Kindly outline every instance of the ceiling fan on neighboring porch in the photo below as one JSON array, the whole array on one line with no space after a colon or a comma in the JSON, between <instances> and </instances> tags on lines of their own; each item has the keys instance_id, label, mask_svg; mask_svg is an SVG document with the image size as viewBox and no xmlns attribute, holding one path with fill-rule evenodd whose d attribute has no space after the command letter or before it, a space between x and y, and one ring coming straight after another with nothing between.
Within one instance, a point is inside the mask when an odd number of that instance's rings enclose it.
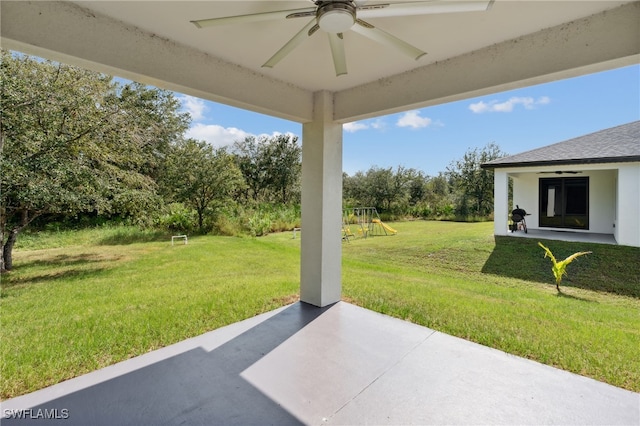
<instances>
[{"instance_id":1,"label":"ceiling fan on neighboring porch","mask_svg":"<svg viewBox=\"0 0 640 426\"><path fill-rule=\"evenodd\" d=\"M583 172L581 171L544 171L542 172L538 172L538 174L555 174L559 175L566 174L580 174Z\"/></svg>"},{"instance_id":2,"label":"ceiling fan on neighboring porch","mask_svg":"<svg viewBox=\"0 0 640 426\"><path fill-rule=\"evenodd\" d=\"M470 0L466 1L448 0L417 1L409 2L390 2L370 4L366 1L350 0L312 0L316 7L275 11L243 15L197 20L190 21L199 28L223 25L249 23L272 20L311 17L310 21L264 64L263 67L273 67L304 41L320 29L327 33L337 76L347 74L346 58L342 34L350 30L377 42L394 48L416 60L423 56L426 52L376 27L362 19L415 15L461 12L487 11L495 0Z\"/></svg>"}]
</instances>

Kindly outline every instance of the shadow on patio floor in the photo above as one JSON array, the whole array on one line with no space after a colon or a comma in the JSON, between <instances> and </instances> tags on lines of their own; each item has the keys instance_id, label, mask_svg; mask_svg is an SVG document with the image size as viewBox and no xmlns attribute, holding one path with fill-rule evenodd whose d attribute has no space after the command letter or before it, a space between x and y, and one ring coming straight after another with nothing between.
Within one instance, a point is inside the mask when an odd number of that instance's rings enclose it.
<instances>
[{"instance_id":1,"label":"shadow on patio floor","mask_svg":"<svg viewBox=\"0 0 640 426\"><path fill-rule=\"evenodd\" d=\"M62 425L122 425L203 424L300 424L298 420L244 380L239 374L323 313L328 308L320 309L304 304L295 304L264 321L211 351L198 347L49 401L26 413L28 417L49 414L57 417ZM2 425L25 424L24 419L2 419ZM33 421L52 424L50 419L29 419Z\"/></svg>"}]
</instances>

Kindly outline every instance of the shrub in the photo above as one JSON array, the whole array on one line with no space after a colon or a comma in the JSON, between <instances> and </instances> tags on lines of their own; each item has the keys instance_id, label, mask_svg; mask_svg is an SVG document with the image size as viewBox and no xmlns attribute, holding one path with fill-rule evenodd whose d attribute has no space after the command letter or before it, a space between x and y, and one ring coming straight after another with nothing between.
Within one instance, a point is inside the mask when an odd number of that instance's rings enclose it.
<instances>
[{"instance_id":1,"label":"shrub","mask_svg":"<svg viewBox=\"0 0 640 426\"><path fill-rule=\"evenodd\" d=\"M163 214L156 218L155 224L162 229L165 229L172 232L187 233L192 231L197 228L197 219L196 212L181 203L173 203L168 205Z\"/></svg>"},{"instance_id":2,"label":"shrub","mask_svg":"<svg viewBox=\"0 0 640 426\"><path fill-rule=\"evenodd\" d=\"M295 205L269 204L265 203L251 206L244 206L240 205L228 206L219 213L214 226L214 230L217 234L238 236L247 235L255 237L265 235L271 232L278 232L289 231L296 227L300 227L300 207Z\"/></svg>"}]
</instances>

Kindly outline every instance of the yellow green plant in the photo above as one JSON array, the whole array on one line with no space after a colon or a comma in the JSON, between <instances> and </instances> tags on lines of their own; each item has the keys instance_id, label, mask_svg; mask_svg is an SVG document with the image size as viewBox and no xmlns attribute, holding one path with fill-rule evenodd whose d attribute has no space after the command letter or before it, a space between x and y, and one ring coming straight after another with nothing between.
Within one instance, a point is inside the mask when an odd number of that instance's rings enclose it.
<instances>
[{"instance_id":1,"label":"yellow green plant","mask_svg":"<svg viewBox=\"0 0 640 426\"><path fill-rule=\"evenodd\" d=\"M560 292L560 288L559 286L562 280L563 275L567 275L566 268L573 260L580 256L592 253L591 251L585 252L578 252L571 255L565 259L559 262L556 259L551 250L539 242L538 245L545 250L545 258L548 257L551 259L553 265L552 270L556 280L556 287L558 292Z\"/></svg>"}]
</instances>

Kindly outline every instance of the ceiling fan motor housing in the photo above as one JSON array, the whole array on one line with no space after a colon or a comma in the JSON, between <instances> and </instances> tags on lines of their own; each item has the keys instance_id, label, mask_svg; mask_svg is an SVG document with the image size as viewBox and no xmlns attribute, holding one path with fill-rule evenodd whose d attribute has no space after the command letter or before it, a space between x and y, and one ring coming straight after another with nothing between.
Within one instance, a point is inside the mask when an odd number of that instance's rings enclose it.
<instances>
[{"instance_id":1,"label":"ceiling fan motor housing","mask_svg":"<svg viewBox=\"0 0 640 426\"><path fill-rule=\"evenodd\" d=\"M320 4L316 12L316 16L319 27L324 31L328 33L342 33L350 29L356 23L356 6L350 1L332 1Z\"/></svg>"}]
</instances>

